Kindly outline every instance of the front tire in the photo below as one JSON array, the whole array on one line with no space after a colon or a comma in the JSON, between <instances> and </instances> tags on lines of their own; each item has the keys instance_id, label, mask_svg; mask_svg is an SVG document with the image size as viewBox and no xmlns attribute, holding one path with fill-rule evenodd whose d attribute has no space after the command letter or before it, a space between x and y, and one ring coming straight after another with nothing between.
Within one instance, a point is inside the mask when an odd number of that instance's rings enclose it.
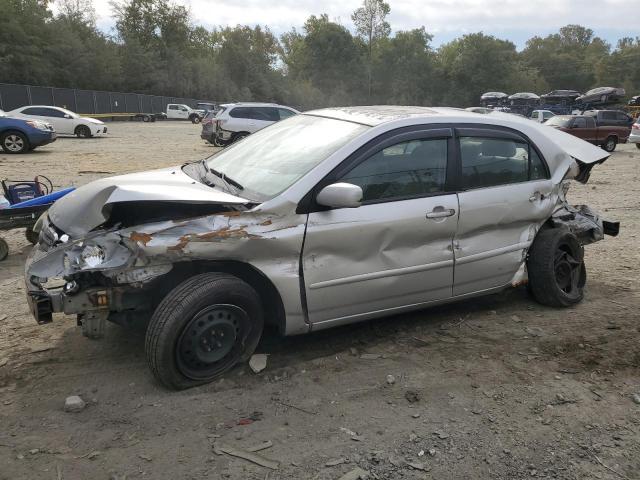
<instances>
[{"instance_id":1,"label":"front tire","mask_svg":"<svg viewBox=\"0 0 640 480\"><path fill-rule=\"evenodd\" d=\"M602 146L603 149L608 152L611 153L616 149L617 143L617 139L611 136L607 138L605 142Z\"/></svg>"},{"instance_id":2,"label":"front tire","mask_svg":"<svg viewBox=\"0 0 640 480\"><path fill-rule=\"evenodd\" d=\"M12 154L17 154L24 153L28 152L31 148L27 137L23 134L16 131L4 133L0 138L0 144L2 145L2 149L7 153Z\"/></svg>"},{"instance_id":3,"label":"front tire","mask_svg":"<svg viewBox=\"0 0 640 480\"><path fill-rule=\"evenodd\" d=\"M75 132L76 136L79 138L89 138L93 136L89 127L85 125L80 125L76 127Z\"/></svg>"},{"instance_id":4,"label":"front tire","mask_svg":"<svg viewBox=\"0 0 640 480\"><path fill-rule=\"evenodd\" d=\"M164 385L173 389L183 389L211 382L225 373L238 363L248 360L254 351L262 334L263 328L262 308L259 296L251 286L235 276L223 273L205 273L190 278L180 284L165 297L155 310L146 333L145 350L149 366L155 377Z\"/></svg>"},{"instance_id":5,"label":"front tire","mask_svg":"<svg viewBox=\"0 0 640 480\"><path fill-rule=\"evenodd\" d=\"M195 115L191 117L191 121L193 124L197 124L201 123L201 118L197 115Z\"/></svg>"},{"instance_id":6,"label":"front tire","mask_svg":"<svg viewBox=\"0 0 640 480\"><path fill-rule=\"evenodd\" d=\"M567 307L579 303L584 298L584 288L586 281L586 269L584 263L584 253L583 248L574 234L567 230L559 228L549 228L538 233L530 249L527 262L529 281L529 289L535 300L544 305L556 307Z\"/></svg>"}]
</instances>

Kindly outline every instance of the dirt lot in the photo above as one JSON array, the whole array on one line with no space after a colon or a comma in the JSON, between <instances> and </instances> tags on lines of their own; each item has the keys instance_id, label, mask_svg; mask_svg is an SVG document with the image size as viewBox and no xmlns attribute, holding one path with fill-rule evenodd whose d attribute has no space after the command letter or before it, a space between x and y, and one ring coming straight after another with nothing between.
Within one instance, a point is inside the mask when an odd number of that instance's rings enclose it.
<instances>
[{"instance_id":1,"label":"dirt lot","mask_svg":"<svg viewBox=\"0 0 640 480\"><path fill-rule=\"evenodd\" d=\"M215 384L178 393L163 390L148 373L143 351L143 335L110 324L105 340L95 342L82 338L73 318L57 316L51 325L37 326L28 313L22 283L22 266L29 247L21 230L1 233L10 242L11 256L0 265L0 479L120 479L125 478L338 479L358 466L378 479L469 478L640 479L640 408L632 394L640 394L639 253L640 218L639 149L623 145L605 164L596 168L588 186L575 185L569 196L576 202L586 202L622 222L621 235L587 248L588 288L585 301L574 309L556 310L533 303L524 288L481 299L291 339L268 335L257 351L270 354L267 370L256 375L243 365ZM39 172L51 177L57 186L85 183L102 176L171 165L201 157L215 150L198 139L199 128L188 123L111 124L109 138L86 140L64 138L27 156L0 155L0 175L26 179ZM267 442L273 444L259 454L280 464L274 471L220 452L225 447L247 449ZM65 397L78 394L88 402L80 413L63 412Z\"/></svg>"}]
</instances>

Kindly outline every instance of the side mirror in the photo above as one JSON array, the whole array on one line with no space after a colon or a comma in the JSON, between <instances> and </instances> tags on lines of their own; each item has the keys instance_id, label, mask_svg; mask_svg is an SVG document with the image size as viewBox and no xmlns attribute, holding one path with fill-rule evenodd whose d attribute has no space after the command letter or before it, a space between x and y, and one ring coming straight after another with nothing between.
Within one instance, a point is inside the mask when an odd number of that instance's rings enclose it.
<instances>
[{"instance_id":1,"label":"side mirror","mask_svg":"<svg viewBox=\"0 0 640 480\"><path fill-rule=\"evenodd\" d=\"M317 203L324 206L336 208L356 208L361 206L363 194L362 188L356 185L348 183L334 183L323 188L318 194L316 198Z\"/></svg>"},{"instance_id":2,"label":"side mirror","mask_svg":"<svg viewBox=\"0 0 640 480\"><path fill-rule=\"evenodd\" d=\"M67 114L64 114L64 118L66 119L70 119L72 118L71 115Z\"/></svg>"}]
</instances>

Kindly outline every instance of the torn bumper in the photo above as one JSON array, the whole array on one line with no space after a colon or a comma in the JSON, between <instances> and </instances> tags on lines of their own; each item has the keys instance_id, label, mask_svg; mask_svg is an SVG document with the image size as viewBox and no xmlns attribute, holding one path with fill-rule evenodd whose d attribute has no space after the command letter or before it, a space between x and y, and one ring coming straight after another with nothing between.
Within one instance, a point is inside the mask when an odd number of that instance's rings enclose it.
<instances>
[{"instance_id":1,"label":"torn bumper","mask_svg":"<svg viewBox=\"0 0 640 480\"><path fill-rule=\"evenodd\" d=\"M586 205L578 205L574 206L564 205L561 209L557 210L551 217L552 224L557 227L568 227L583 245L585 245L593 243L603 239L604 235L617 236L620 228L620 223L618 222L603 219L600 214Z\"/></svg>"}]
</instances>

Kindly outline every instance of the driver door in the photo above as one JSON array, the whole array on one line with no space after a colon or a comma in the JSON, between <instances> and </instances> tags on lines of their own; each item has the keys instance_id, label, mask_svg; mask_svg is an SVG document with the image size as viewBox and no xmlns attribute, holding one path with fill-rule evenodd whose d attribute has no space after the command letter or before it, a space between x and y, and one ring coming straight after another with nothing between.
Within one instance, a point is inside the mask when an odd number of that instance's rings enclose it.
<instances>
[{"instance_id":1,"label":"driver door","mask_svg":"<svg viewBox=\"0 0 640 480\"><path fill-rule=\"evenodd\" d=\"M309 214L302 258L302 264L309 321L314 325L324 323L339 324L384 315L452 296L454 258L452 244L456 232L458 216L458 196L448 188L448 159L451 148L451 129L440 129L408 133L389 138L346 161L318 186L318 190L331 183L346 182L360 186L363 191L362 205L357 208L325 208L315 205Z\"/></svg>"}]
</instances>

